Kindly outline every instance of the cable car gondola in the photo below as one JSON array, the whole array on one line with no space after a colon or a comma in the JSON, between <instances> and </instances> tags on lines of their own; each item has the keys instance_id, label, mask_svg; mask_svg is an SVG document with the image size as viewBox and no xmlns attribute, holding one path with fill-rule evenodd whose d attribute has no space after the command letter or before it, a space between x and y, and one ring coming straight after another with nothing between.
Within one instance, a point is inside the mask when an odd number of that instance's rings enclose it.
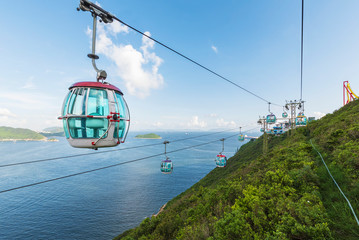
<instances>
[{"instance_id":1,"label":"cable car gondola","mask_svg":"<svg viewBox=\"0 0 359 240\"><path fill-rule=\"evenodd\" d=\"M167 157L166 152L166 145L170 142L168 141L164 141L163 144L165 144L165 153L166 159L161 161L160 169L163 174L168 174L172 173L173 169L173 164L171 160Z\"/></svg>"},{"instance_id":2,"label":"cable car gondola","mask_svg":"<svg viewBox=\"0 0 359 240\"><path fill-rule=\"evenodd\" d=\"M283 133L283 130L282 126L274 126L273 129L273 134L278 135L279 135Z\"/></svg>"},{"instance_id":3,"label":"cable car gondola","mask_svg":"<svg viewBox=\"0 0 359 240\"><path fill-rule=\"evenodd\" d=\"M222 143L222 151L217 155L215 160L216 166L217 167L226 167L227 159L227 157L223 154L222 154L224 150L224 138L221 139Z\"/></svg>"},{"instance_id":4,"label":"cable car gondola","mask_svg":"<svg viewBox=\"0 0 359 240\"><path fill-rule=\"evenodd\" d=\"M167 158L165 159L167 160L162 160L161 163L161 167L160 169L163 174L168 174L172 173L173 169L173 164L171 160Z\"/></svg>"},{"instance_id":5,"label":"cable car gondola","mask_svg":"<svg viewBox=\"0 0 359 240\"><path fill-rule=\"evenodd\" d=\"M227 160L226 156L222 154L218 154L216 157L216 166L219 167L226 167Z\"/></svg>"},{"instance_id":6,"label":"cable car gondola","mask_svg":"<svg viewBox=\"0 0 359 240\"><path fill-rule=\"evenodd\" d=\"M272 113L268 115L267 115L266 119L267 123L275 123L276 121L276 116Z\"/></svg>"},{"instance_id":7,"label":"cable car gondola","mask_svg":"<svg viewBox=\"0 0 359 240\"><path fill-rule=\"evenodd\" d=\"M288 116L288 114L285 110L286 107L288 109L287 105L284 107L283 105L283 111L282 116L283 118L287 118Z\"/></svg>"},{"instance_id":8,"label":"cable car gondola","mask_svg":"<svg viewBox=\"0 0 359 240\"><path fill-rule=\"evenodd\" d=\"M240 129L240 134L238 138L239 141L244 141L245 140L245 136L241 133L241 126Z\"/></svg>"},{"instance_id":9,"label":"cable car gondola","mask_svg":"<svg viewBox=\"0 0 359 240\"><path fill-rule=\"evenodd\" d=\"M96 149L100 147L112 147L124 142L129 128L129 113L127 105L124 99L121 90L111 84L98 82L79 82L72 85L63 105L61 118L63 121L63 125L66 137L71 146L81 148L92 148Z\"/></svg>"},{"instance_id":10,"label":"cable car gondola","mask_svg":"<svg viewBox=\"0 0 359 240\"><path fill-rule=\"evenodd\" d=\"M63 120L63 126L66 137L71 146L81 148L89 148L96 149L100 147L112 147L124 142L129 129L130 114L122 93L120 89L106 82L107 74L104 70L99 70L96 66L95 60L99 58L95 53L96 33L97 16L99 16L104 23L111 23L113 20L113 16L93 3L86 1L81 1L78 10L91 11L93 18L92 53L87 56L92 59L92 64L97 74L96 82L79 82L72 85L69 89L70 90L65 99L59 119Z\"/></svg>"},{"instance_id":11,"label":"cable car gondola","mask_svg":"<svg viewBox=\"0 0 359 240\"><path fill-rule=\"evenodd\" d=\"M266 122L272 124L270 123L275 123L276 121L276 117L270 110L270 104L272 103L268 103L268 110L270 114L268 116L267 114L266 121Z\"/></svg>"},{"instance_id":12,"label":"cable car gondola","mask_svg":"<svg viewBox=\"0 0 359 240\"><path fill-rule=\"evenodd\" d=\"M299 113L295 120L296 127L297 126L306 126L308 121L307 122L307 117L303 115L305 114L302 112L300 113Z\"/></svg>"}]
</instances>

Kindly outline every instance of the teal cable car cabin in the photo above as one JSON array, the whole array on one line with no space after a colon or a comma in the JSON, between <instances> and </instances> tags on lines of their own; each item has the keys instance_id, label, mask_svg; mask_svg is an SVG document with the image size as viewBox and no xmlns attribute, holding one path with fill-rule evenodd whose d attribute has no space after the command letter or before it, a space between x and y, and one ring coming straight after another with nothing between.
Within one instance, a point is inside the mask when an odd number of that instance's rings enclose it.
<instances>
[{"instance_id":1,"label":"teal cable car cabin","mask_svg":"<svg viewBox=\"0 0 359 240\"><path fill-rule=\"evenodd\" d=\"M222 154L218 154L216 157L215 162L216 162L216 166L219 167L226 167L227 160L226 156Z\"/></svg>"},{"instance_id":2,"label":"teal cable car cabin","mask_svg":"<svg viewBox=\"0 0 359 240\"><path fill-rule=\"evenodd\" d=\"M169 174L173 172L173 164L171 160L167 158L166 160L161 161L161 165L160 169L163 174Z\"/></svg>"},{"instance_id":3,"label":"teal cable car cabin","mask_svg":"<svg viewBox=\"0 0 359 240\"><path fill-rule=\"evenodd\" d=\"M78 148L88 148L95 149L103 147L112 147L124 142L128 133L130 122L130 116L127 104L124 99L121 90L111 84L98 82L79 82L74 84L69 88L69 92L64 101L62 109L62 116L58 117L63 121L63 126L66 137L71 146Z\"/></svg>"}]
</instances>

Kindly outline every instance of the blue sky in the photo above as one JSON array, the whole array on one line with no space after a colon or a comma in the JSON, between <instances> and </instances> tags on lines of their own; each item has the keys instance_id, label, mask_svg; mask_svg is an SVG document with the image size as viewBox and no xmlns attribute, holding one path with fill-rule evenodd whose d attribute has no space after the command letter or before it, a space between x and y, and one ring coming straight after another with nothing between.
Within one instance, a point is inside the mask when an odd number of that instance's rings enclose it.
<instances>
[{"instance_id":1,"label":"blue sky","mask_svg":"<svg viewBox=\"0 0 359 240\"><path fill-rule=\"evenodd\" d=\"M273 103L284 104L286 100L300 99L300 38L301 0L207 1L171 1L101 0L101 6L125 22L173 48ZM99 25L98 40L98 67L107 71L108 81L122 89L131 112L131 131L165 130L206 130L244 126L255 127L258 116L267 115L267 104L156 44L145 40L138 34L117 24ZM0 64L1 68L0 83L0 126L22 127L37 130L52 126L60 126L59 116L63 100L71 84L80 81L95 80L95 71L86 55L90 52L92 19L89 13L76 11L79 0L52 1L38 0L28 1L3 1L0 25ZM359 0L306 0L304 18L304 60L303 93L306 115L318 117L342 106L342 82L348 79L354 91L359 92L359 14ZM282 108L271 107L275 114L281 114Z\"/></svg>"}]
</instances>

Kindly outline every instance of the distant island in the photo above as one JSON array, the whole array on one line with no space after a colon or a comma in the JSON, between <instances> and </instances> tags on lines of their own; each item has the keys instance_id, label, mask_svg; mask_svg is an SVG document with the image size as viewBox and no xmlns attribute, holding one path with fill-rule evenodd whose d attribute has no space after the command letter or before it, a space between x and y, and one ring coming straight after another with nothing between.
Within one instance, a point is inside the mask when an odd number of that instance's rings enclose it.
<instances>
[{"instance_id":1,"label":"distant island","mask_svg":"<svg viewBox=\"0 0 359 240\"><path fill-rule=\"evenodd\" d=\"M9 141L49 141L53 142L58 140L53 138L49 139L45 136L44 135L32 130L23 128L16 128L1 126L0 129L0 142Z\"/></svg>"},{"instance_id":2,"label":"distant island","mask_svg":"<svg viewBox=\"0 0 359 240\"><path fill-rule=\"evenodd\" d=\"M148 133L150 134L139 135L135 136L135 138L142 139L161 139L163 138L158 135L153 133Z\"/></svg>"},{"instance_id":3,"label":"distant island","mask_svg":"<svg viewBox=\"0 0 359 240\"><path fill-rule=\"evenodd\" d=\"M64 131L62 127L50 127L43 129L40 133L40 134L45 136L46 137L55 137L53 136L61 137L65 136L65 135Z\"/></svg>"}]
</instances>

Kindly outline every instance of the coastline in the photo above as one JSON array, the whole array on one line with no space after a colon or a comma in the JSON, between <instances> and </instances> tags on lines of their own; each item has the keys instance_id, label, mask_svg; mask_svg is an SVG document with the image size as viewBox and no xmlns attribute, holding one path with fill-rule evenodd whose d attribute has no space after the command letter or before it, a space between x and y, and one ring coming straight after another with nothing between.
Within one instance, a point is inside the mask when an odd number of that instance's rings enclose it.
<instances>
[{"instance_id":1,"label":"coastline","mask_svg":"<svg viewBox=\"0 0 359 240\"><path fill-rule=\"evenodd\" d=\"M0 139L0 142L14 142L21 141L28 142L32 141L30 142L36 141L51 142L57 142L60 140L56 139L51 139L46 138L42 139Z\"/></svg>"},{"instance_id":2,"label":"coastline","mask_svg":"<svg viewBox=\"0 0 359 240\"><path fill-rule=\"evenodd\" d=\"M162 137L156 138L151 138L137 137L133 137L136 139L162 139Z\"/></svg>"},{"instance_id":3,"label":"coastline","mask_svg":"<svg viewBox=\"0 0 359 240\"><path fill-rule=\"evenodd\" d=\"M163 211L167 204L168 203L165 203L156 214L152 215L152 217L156 217Z\"/></svg>"}]
</instances>

